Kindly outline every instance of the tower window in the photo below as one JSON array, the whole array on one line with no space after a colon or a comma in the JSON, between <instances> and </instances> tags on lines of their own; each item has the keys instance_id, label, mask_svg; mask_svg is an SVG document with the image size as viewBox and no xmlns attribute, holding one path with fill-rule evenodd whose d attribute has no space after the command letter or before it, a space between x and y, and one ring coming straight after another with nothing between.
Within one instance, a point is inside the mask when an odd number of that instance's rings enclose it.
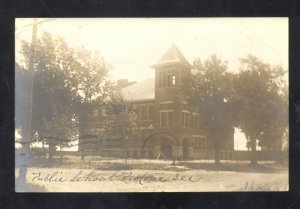
<instances>
[{"instance_id":1,"label":"tower window","mask_svg":"<svg viewBox=\"0 0 300 209\"><path fill-rule=\"evenodd\" d=\"M172 87L176 85L176 77L174 71L165 71L163 72L159 72L158 77L158 84L159 88Z\"/></svg>"},{"instance_id":2,"label":"tower window","mask_svg":"<svg viewBox=\"0 0 300 209\"><path fill-rule=\"evenodd\" d=\"M174 87L176 83L176 79L175 75L172 75L172 84Z\"/></svg>"}]
</instances>

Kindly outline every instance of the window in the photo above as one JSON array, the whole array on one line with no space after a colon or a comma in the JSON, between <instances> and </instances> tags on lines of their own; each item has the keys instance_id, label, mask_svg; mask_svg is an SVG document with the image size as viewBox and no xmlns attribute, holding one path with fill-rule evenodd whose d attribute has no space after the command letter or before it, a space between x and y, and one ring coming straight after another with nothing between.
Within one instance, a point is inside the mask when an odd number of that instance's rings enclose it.
<instances>
[{"instance_id":1,"label":"window","mask_svg":"<svg viewBox=\"0 0 300 209\"><path fill-rule=\"evenodd\" d=\"M152 120L154 119L155 109L154 110L154 105L150 105L148 106L149 108L149 119Z\"/></svg>"},{"instance_id":2,"label":"window","mask_svg":"<svg viewBox=\"0 0 300 209\"><path fill-rule=\"evenodd\" d=\"M167 113L162 112L160 115L160 119L161 127L166 127L167 125L167 116L168 118Z\"/></svg>"},{"instance_id":3,"label":"window","mask_svg":"<svg viewBox=\"0 0 300 209\"><path fill-rule=\"evenodd\" d=\"M176 78L175 73L176 72L168 70L170 71L159 72L158 77L158 84L159 88L172 87L176 85Z\"/></svg>"},{"instance_id":4,"label":"window","mask_svg":"<svg viewBox=\"0 0 300 209\"><path fill-rule=\"evenodd\" d=\"M128 137L127 141L126 139L127 144L134 144L134 138L135 137L132 136Z\"/></svg>"},{"instance_id":5,"label":"window","mask_svg":"<svg viewBox=\"0 0 300 209\"><path fill-rule=\"evenodd\" d=\"M140 106L140 119L143 120L147 120L148 118L148 106L147 105L144 105Z\"/></svg>"},{"instance_id":6,"label":"window","mask_svg":"<svg viewBox=\"0 0 300 209\"><path fill-rule=\"evenodd\" d=\"M198 148L198 139L197 138L193 138L193 146L194 148Z\"/></svg>"},{"instance_id":7,"label":"window","mask_svg":"<svg viewBox=\"0 0 300 209\"><path fill-rule=\"evenodd\" d=\"M160 126L163 127L168 127L172 126L172 122L173 118L172 119L173 113L174 112L160 112Z\"/></svg>"},{"instance_id":8,"label":"window","mask_svg":"<svg viewBox=\"0 0 300 209\"><path fill-rule=\"evenodd\" d=\"M205 140L205 138L201 138L200 141L200 148L203 149L207 148L206 138Z\"/></svg>"},{"instance_id":9,"label":"window","mask_svg":"<svg viewBox=\"0 0 300 209\"><path fill-rule=\"evenodd\" d=\"M137 117L138 121L140 119L140 115L139 106L135 105L134 104L133 108Z\"/></svg>"},{"instance_id":10,"label":"window","mask_svg":"<svg viewBox=\"0 0 300 209\"><path fill-rule=\"evenodd\" d=\"M130 145L136 145L140 144L140 134L141 133L137 132L135 133L131 136L128 137L125 142Z\"/></svg>"},{"instance_id":11,"label":"window","mask_svg":"<svg viewBox=\"0 0 300 209\"><path fill-rule=\"evenodd\" d=\"M169 74L166 75L167 80L167 84L166 87L170 87L171 85L171 75Z\"/></svg>"},{"instance_id":12,"label":"window","mask_svg":"<svg viewBox=\"0 0 300 209\"><path fill-rule=\"evenodd\" d=\"M201 130L202 125L202 121L200 117L196 115L191 115L189 116L190 122L190 124L189 124L191 128L199 130L200 128ZM185 127L187 126L182 125Z\"/></svg>"},{"instance_id":13,"label":"window","mask_svg":"<svg viewBox=\"0 0 300 209\"><path fill-rule=\"evenodd\" d=\"M163 74L163 86L161 87L167 87L167 82L168 78L167 80L167 75L165 71Z\"/></svg>"},{"instance_id":14,"label":"window","mask_svg":"<svg viewBox=\"0 0 300 209\"><path fill-rule=\"evenodd\" d=\"M190 124L190 128L195 129L196 125L196 117L194 115L190 115L190 122L191 120Z\"/></svg>"},{"instance_id":15,"label":"window","mask_svg":"<svg viewBox=\"0 0 300 209\"><path fill-rule=\"evenodd\" d=\"M199 149L206 149L207 147L207 143L205 138L195 137L194 136L193 143L194 148Z\"/></svg>"},{"instance_id":16,"label":"window","mask_svg":"<svg viewBox=\"0 0 300 209\"><path fill-rule=\"evenodd\" d=\"M196 118L196 127L194 128L199 129L200 129L202 125L202 121L200 117L198 115Z\"/></svg>"},{"instance_id":17,"label":"window","mask_svg":"<svg viewBox=\"0 0 300 209\"><path fill-rule=\"evenodd\" d=\"M182 126L185 127L189 127L189 113L185 112L182 112Z\"/></svg>"},{"instance_id":18,"label":"window","mask_svg":"<svg viewBox=\"0 0 300 209\"><path fill-rule=\"evenodd\" d=\"M148 120L149 118L149 109L148 105L139 105L135 106L135 112L137 116L137 119L140 120Z\"/></svg>"},{"instance_id":19,"label":"window","mask_svg":"<svg viewBox=\"0 0 300 209\"><path fill-rule=\"evenodd\" d=\"M172 75L172 84L174 87L176 83L176 79L175 75Z\"/></svg>"}]
</instances>

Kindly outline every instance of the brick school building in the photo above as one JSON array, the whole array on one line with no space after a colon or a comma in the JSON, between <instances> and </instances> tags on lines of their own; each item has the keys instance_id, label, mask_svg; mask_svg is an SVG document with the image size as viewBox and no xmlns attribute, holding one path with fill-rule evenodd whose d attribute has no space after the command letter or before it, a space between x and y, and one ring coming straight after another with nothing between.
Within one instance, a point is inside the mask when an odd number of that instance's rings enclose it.
<instances>
[{"instance_id":1,"label":"brick school building","mask_svg":"<svg viewBox=\"0 0 300 209\"><path fill-rule=\"evenodd\" d=\"M80 136L79 150L85 155L113 156L139 158L166 159L194 159L209 158L209 155L213 155L213 143L205 129L205 123L196 109L188 104L187 100L180 89L183 82L183 76L191 72L192 65L186 59L177 47L173 44L157 63L151 66L155 72L155 78L149 79L138 83L134 82L129 83L125 80L119 81L124 96L133 106L137 115L137 130L134 136L120 142L109 138L105 138L95 134L100 127L105 117L105 107L96 107L86 120L81 120L79 130ZM233 151L234 147L234 130L233 127L226 133L222 134L222 142L219 146L221 150Z\"/></svg>"}]
</instances>

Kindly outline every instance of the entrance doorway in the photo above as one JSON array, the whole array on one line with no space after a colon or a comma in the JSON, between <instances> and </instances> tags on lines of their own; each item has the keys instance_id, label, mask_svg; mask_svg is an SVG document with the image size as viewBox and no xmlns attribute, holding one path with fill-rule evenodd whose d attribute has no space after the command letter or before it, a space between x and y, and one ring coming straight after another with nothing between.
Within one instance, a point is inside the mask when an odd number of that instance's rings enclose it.
<instances>
[{"instance_id":1,"label":"entrance doorway","mask_svg":"<svg viewBox=\"0 0 300 209\"><path fill-rule=\"evenodd\" d=\"M142 146L142 149L152 149L153 151L153 156L154 158L163 159L172 159L176 154L177 153L173 153L173 149L174 145L178 149L179 144L177 139L173 136L167 133L161 132L159 132L151 135L147 138Z\"/></svg>"},{"instance_id":2,"label":"entrance doorway","mask_svg":"<svg viewBox=\"0 0 300 209\"><path fill-rule=\"evenodd\" d=\"M167 159L171 159L172 157L172 144L170 139L169 141L166 137L165 139L163 139L159 141L160 143L160 156L161 154L160 158Z\"/></svg>"}]
</instances>

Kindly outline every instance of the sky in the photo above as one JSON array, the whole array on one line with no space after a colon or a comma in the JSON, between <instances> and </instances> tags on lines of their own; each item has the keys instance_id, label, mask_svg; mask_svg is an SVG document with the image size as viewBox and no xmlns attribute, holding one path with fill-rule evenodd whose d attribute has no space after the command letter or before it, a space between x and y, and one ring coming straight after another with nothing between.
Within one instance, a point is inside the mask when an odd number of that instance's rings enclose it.
<instances>
[{"instance_id":1,"label":"sky","mask_svg":"<svg viewBox=\"0 0 300 209\"><path fill-rule=\"evenodd\" d=\"M154 77L154 70L148 67L157 62L174 42L191 64L194 58L206 59L213 54L215 54L224 61L228 61L229 70L234 72L238 71L239 65L239 59L250 54L254 55L263 60L274 65L281 65L288 71L288 18L92 18L80 19L56 18L40 25L38 29L38 37L44 30L58 36L64 37L70 46L75 46L83 45L87 48L93 50L98 50L108 63L112 64L114 68L111 74L112 79L118 79L127 78L132 81L140 81L150 77ZM31 36L31 26L25 27L24 26L32 23L32 19L28 18L18 18L16 21L16 50L19 51L20 43L21 40L26 40L30 42Z\"/></svg>"},{"instance_id":2,"label":"sky","mask_svg":"<svg viewBox=\"0 0 300 209\"><path fill-rule=\"evenodd\" d=\"M41 24L38 28L38 38L45 31L52 33L54 35L64 37L68 44L73 47L77 47L82 45L91 50L95 50L99 51L106 61L114 67L109 76L114 80L126 78L130 81L141 81L154 76L154 70L148 66L156 63L171 46L174 43L181 51L191 64L194 58L206 59L215 54L224 61L228 61L228 70L234 72L238 72L239 66L239 59L245 57L249 54L255 55L260 59L273 65L281 65L286 70L288 70L288 18L79 18L56 18ZM31 24L34 19L26 18L17 18L15 24L16 60L20 60L19 52L20 48L20 42L23 40L30 42L31 38ZM234 144L241 150L245 146L245 139ZM243 134L236 130L235 140L243 138ZM288 79L288 72L286 75L286 82Z\"/></svg>"}]
</instances>

